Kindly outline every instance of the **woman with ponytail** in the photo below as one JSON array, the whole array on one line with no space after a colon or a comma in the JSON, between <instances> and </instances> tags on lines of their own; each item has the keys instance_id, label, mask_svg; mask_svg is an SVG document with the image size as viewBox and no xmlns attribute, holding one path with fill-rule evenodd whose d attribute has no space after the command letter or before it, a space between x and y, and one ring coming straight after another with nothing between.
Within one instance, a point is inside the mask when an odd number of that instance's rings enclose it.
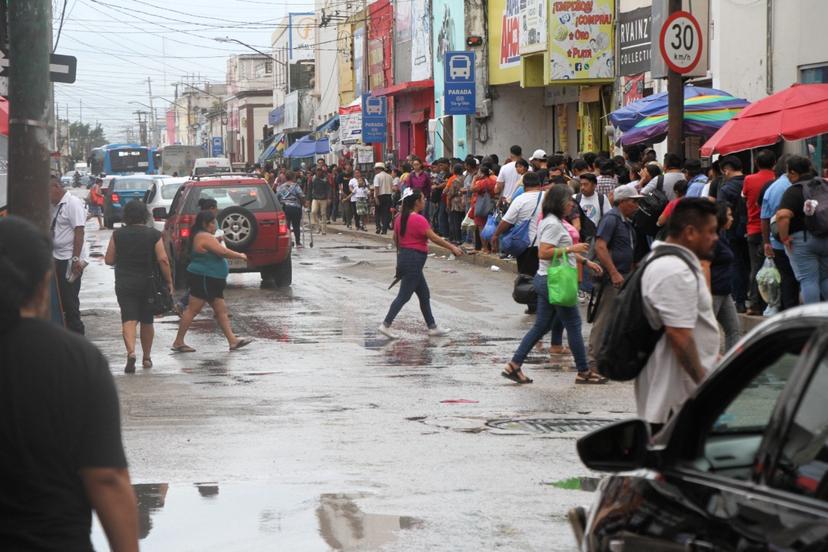
<instances>
[{"instance_id":1,"label":"woman with ponytail","mask_svg":"<svg viewBox=\"0 0 828 552\"><path fill-rule=\"evenodd\" d=\"M400 288L397 296L391 305L383 323L379 326L379 332L390 339L399 338L390 328L397 315L413 294L417 294L423 316L427 325L429 336L436 337L446 335L449 330L438 328L431 311L429 289L423 271L428 254L428 244L429 240L459 256L464 254L463 250L438 236L431 228L425 217L420 214L426 206L423 194L418 190L407 188L403 194L401 214L394 221L394 240L398 250L396 276L400 281Z\"/></svg>"},{"instance_id":2,"label":"woman with ponytail","mask_svg":"<svg viewBox=\"0 0 828 552\"><path fill-rule=\"evenodd\" d=\"M0 548L7 550L91 550L91 510L95 508L112 550L138 551L137 505L130 480L121 438L120 410L116 389L106 359L88 340L49 321L50 288L53 278L52 246L46 234L21 217L0 218L0 399L0 521Z\"/></svg>"}]
</instances>

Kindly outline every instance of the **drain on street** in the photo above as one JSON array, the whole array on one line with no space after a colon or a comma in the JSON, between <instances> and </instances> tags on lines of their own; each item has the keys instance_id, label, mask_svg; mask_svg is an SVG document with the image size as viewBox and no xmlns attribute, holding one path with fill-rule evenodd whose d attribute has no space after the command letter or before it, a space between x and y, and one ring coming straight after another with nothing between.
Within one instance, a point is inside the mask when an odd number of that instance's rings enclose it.
<instances>
[{"instance_id":1,"label":"drain on street","mask_svg":"<svg viewBox=\"0 0 828 552\"><path fill-rule=\"evenodd\" d=\"M606 419L576 418L532 418L530 419L504 419L487 421L486 426L493 429L511 432L556 434L561 433L587 432L601 427L616 420Z\"/></svg>"}]
</instances>

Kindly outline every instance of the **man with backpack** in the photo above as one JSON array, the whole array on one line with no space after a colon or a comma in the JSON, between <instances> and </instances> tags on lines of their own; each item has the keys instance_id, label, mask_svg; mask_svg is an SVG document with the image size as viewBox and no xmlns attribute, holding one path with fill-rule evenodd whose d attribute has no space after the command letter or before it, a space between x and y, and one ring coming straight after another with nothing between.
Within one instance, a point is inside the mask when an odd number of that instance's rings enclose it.
<instances>
[{"instance_id":1,"label":"man with backpack","mask_svg":"<svg viewBox=\"0 0 828 552\"><path fill-rule=\"evenodd\" d=\"M677 204L667 225L666 241L653 243L653 252L630 280L630 285L637 285L645 322L631 309L623 314L614 311L609 314L621 326L626 326L639 337L651 331L657 339L650 355L640 350L639 359L646 361L635 378L635 393L638 415L652 425L655 434L682 405L715 365L720 346L719 327L714 314L712 297L699 260L711 260L717 239L717 206L704 198L687 198ZM616 343L616 356L626 356L623 343ZM647 322L643 329L634 326Z\"/></svg>"},{"instance_id":2,"label":"man with backpack","mask_svg":"<svg viewBox=\"0 0 828 552\"><path fill-rule=\"evenodd\" d=\"M675 199L675 195L673 188L676 183L681 180L685 180L685 176L682 172L682 157L674 153L666 153L664 159L664 173L661 177L652 179L640 192L644 195L652 194L657 189L662 190L668 201Z\"/></svg>"},{"instance_id":3,"label":"man with backpack","mask_svg":"<svg viewBox=\"0 0 828 552\"><path fill-rule=\"evenodd\" d=\"M631 218L638 209L638 202L642 197L632 184L616 187L614 194L614 207L607 212L598 225L595 237L594 249L598 262L604 269L604 278L594 288L591 299L588 319L592 324L588 347L589 364L594 367L606 328L612 323L614 318L613 307L616 297L628 274L632 271L635 245L635 231ZM591 179L585 180L582 174L582 186Z\"/></svg>"},{"instance_id":4,"label":"man with backpack","mask_svg":"<svg viewBox=\"0 0 828 552\"><path fill-rule=\"evenodd\" d=\"M596 192L597 182L597 178L592 173L584 173L579 178L580 186L579 191L574 198L577 205L579 206L581 215L581 237L582 241L594 236L601 219L604 216L605 208L609 201L605 195Z\"/></svg>"},{"instance_id":5,"label":"man with backpack","mask_svg":"<svg viewBox=\"0 0 828 552\"><path fill-rule=\"evenodd\" d=\"M728 242L734 254L735 260L733 288L733 294L738 313L746 313L746 303L749 286L750 266L750 261L747 237L747 208L743 193L745 177L743 173L741 160L735 156L728 156L720 160L720 167L724 177L723 183L718 191L717 200L727 202L731 209L734 220L732 226L727 232Z\"/></svg>"},{"instance_id":6,"label":"man with backpack","mask_svg":"<svg viewBox=\"0 0 828 552\"><path fill-rule=\"evenodd\" d=\"M776 216L779 239L784 246L791 259L795 274L800 284L803 301L806 304L828 300L828 183L824 179L814 175L812 165L808 159L800 156L793 156L788 159L788 175L791 185L784 193Z\"/></svg>"}]
</instances>

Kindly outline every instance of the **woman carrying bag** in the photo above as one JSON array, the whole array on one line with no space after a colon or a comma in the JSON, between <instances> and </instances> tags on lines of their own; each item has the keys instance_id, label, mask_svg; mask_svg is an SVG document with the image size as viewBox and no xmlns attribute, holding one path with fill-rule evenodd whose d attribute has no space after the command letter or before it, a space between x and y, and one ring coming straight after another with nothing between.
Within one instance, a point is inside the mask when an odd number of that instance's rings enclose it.
<instances>
[{"instance_id":1,"label":"woman carrying bag","mask_svg":"<svg viewBox=\"0 0 828 552\"><path fill-rule=\"evenodd\" d=\"M556 317L562 321L567 333L577 369L576 383L585 384L605 383L606 379L589 370L581 327L581 319L578 304L578 280L577 263L581 263L598 275L602 273L600 265L589 261L580 254L588 252L589 245L585 243L574 244L572 238L562 222L572 211L571 188L565 185L555 185L546 193L542 205L543 218L537 228L539 267L534 279L534 285L538 298L535 324L524 337L508 365L501 375L519 384L527 384L533 381L524 374L521 368L526 357L532 349L551 329Z\"/></svg>"},{"instance_id":2,"label":"woman carrying bag","mask_svg":"<svg viewBox=\"0 0 828 552\"><path fill-rule=\"evenodd\" d=\"M135 349L138 324L140 324L140 340L143 354L142 365L144 369L152 368L151 352L154 335L153 323L155 312L154 297L159 268L167 287L165 293L169 294L169 290L173 289L169 260L159 231L146 225L148 213L145 204L138 200L132 200L124 206L123 226L115 231L110 239L104 260L106 264L115 267L115 290L121 313L123 338L127 352L127 360L124 372L128 374L134 373L136 368L136 356Z\"/></svg>"},{"instance_id":3,"label":"woman carrying bag","mask_svg":"<svg viewBox=\"0 0 828 552\"><path fill-rule=\"evenodd\" d=\"M279 200L283 207L287 221L293 230L296 247L302 247L301 240L301 224L303 208L305 197L304 193L300 184L294 181L296 174L292 171L287 171L286 174L287 181L277 187L276 193Z\"/></svg>"}]
</instances>

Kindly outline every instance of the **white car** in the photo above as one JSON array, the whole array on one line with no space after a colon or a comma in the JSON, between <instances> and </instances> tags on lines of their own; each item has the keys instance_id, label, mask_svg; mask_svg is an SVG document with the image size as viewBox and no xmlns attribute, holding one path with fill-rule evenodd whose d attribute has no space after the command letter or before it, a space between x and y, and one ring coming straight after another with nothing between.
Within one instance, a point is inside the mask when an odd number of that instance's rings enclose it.
<instances>
[{"instance_id":1,"label":"white car","mask_svg":"<svg viewBox=\"0 0 828 552\"><path fill-rule=\"evenodd\" d=\"M167 215L173 199L180 186L190 179L187 177L180 177L160 176L153 179L153 183L149 187L145 193L143 200L147 207L149 218L148 226L151 226L160 231L163 231L166 217L153 217L153 210L159 208L164 208Z\"/></svg>"}]
</instances>

